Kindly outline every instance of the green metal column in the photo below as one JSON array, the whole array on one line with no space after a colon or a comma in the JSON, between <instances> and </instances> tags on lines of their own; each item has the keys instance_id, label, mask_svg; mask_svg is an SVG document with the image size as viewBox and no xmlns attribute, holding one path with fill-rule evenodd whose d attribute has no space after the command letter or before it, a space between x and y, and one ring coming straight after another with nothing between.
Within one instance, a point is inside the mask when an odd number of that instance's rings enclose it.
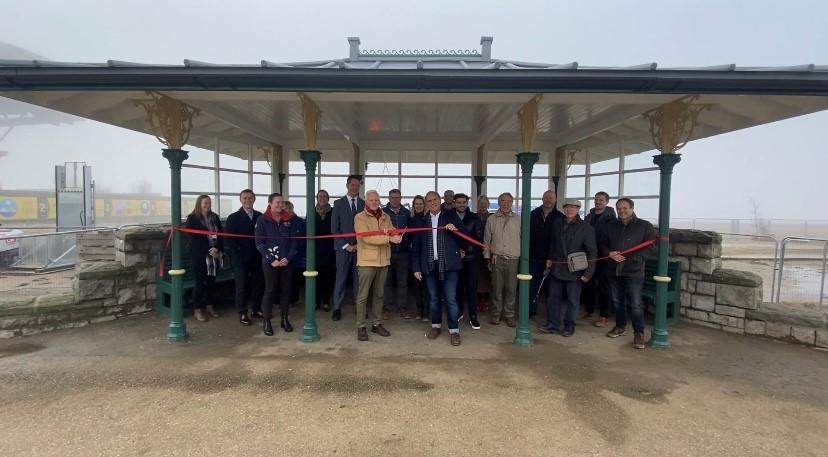
<instances>
[{"instance_id":1,"label":"green metal column","mask_svg":"<svg viewBox=\"0 0 828 457\"><path fill-rule=\"evenodd\" d=\"M183 276L187 270L181 268L181 235L176 229L181 225L181 165L188 157L188 152L180 149L163 149L162 155L169 161L171 173L171 211L172 241L171 270L168 272L172 281L172 288L170 312L170 320L168 332L168 340L174 342L185 341L188 336L183 317Z\"/></svg>"},{"instance_id":2,"label":"green metal column","mask_svg":"<svg viewBox=\"0 0 828 457\"><path fill-rule=\"evenodd\" d=\"M521 197L521 252L518 275L519 285L518 323L514 342L515 346L528 347L533 344L529 322L529 282L532 277L529 273L529 255L531 199L531 178L533 166L539 159L539 153L524 152L516 155L517 161L521 167L522 178Z\"/></svg>"},{"instance_id":3,"label":"green metal column","mask_svg":"<svg viewBox=\"0 0 828 457\"><path fill-rule=\"evenodd\" d=\"M668 275L669 235L671 180L674 166L681 160L680 154L661 154L654 157L654 162L660 169L659 215L658 222L659 229L657 275L653 278L656 282L656 296L655 321L650 342L650 347L665 349L670 347L667 328L667 308L666 304L667 286L671 279Z\"/></svg>"},{"instance_id":4,"label":"green metal column","mask_svg":"<svg viewBox=\"0 0 828 457\"><path fill-rule=\"evenodd\" d=\"M315 241L308 239L306 245L306 270L303 274L305 278L305 316L303 329L300 340L307 343L318 341L320 337L317 327L315 307L316 297L316 283L318 274L315 263L316 248ZM316 191L315 186L317 165L321 157L321 153L316 150L300 150L300 157L305 162L306 174L306 222L307 236L314 236L316 232L315 207L315 199Z\"/></svg>"}]
</instances>

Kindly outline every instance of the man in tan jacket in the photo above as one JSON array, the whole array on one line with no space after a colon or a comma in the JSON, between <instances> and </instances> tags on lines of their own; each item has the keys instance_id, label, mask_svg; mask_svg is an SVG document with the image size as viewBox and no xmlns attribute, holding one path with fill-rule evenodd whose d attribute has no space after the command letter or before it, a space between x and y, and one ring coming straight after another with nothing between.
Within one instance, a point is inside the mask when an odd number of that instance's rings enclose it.
<instances>
[{"instance_id":1,"label":"man in tan jacket","mask_svg":"<svg viewBox=\"0 0 828 457\"><path fill-rule=\"evenodd\" d=\"M358 287L356 307L357 337L359 341L368 341L366 310L369 295L373 289L372 306L374 320L371 331L384 337L390 336L390 332L382 325L383 319L382 312L383 306L384 288L391 257L390 243L400 244L403 235L394 234L394 229L389 216L381 209L378 191L370 190L365 193L365 209L354 217L354 228L357 235L357 251ZM383 234L376 234L361 236L360 232L375 232L380 230Z\"/></svg>"},{"instance_id":2,"label":"man in tan jacket","mask_svg":"<svg viewBox=\"0 0 828 457\"><path fill-rule=\"evenodd\" d=\"M490 310L490 324L499 325L502 313L509 327L516 327L515 310L518 265L520 256L520 245L521 223L519 216L512 212L513 196L508 192L500 195L498 201L499 207L498 211L490 216L487 220L484 232L484 243L491 249L484 249L484 257L488 259L492 285L492 306Z\"/></svg>"}]
</instances>

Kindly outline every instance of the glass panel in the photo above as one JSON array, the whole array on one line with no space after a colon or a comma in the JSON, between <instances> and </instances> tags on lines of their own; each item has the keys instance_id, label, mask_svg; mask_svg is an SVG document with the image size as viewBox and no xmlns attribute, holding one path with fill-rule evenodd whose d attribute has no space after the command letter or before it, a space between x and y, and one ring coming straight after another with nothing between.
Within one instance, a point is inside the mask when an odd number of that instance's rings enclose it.
<instances>
[{"instance_id":1,"label":"glass panel","mask_svg":"<svg viewBox=\"0 0 828 457\"><path fill-rule=\"evenodd\" d=\"M188 159L183 163L193 165L198 165L214 167L214 152L210 150L194 147L187 145Z\"/></svg>"},{"instance_id":2,"label":"glass panel","mask_svg":"<svg viewBox=\"0 0 828 457\"><path fill-rule=\"evenodd\" d=\"M255 171L269 173L271 172L271 168L267 161L263 160L257 160L253 162L253 171Z\"/></svg>"},{"instance_id":3,"label":"glass panel","mask_svg":"<svg viewBox=\"0 0 828 457\"><path fill-rule=\"evenodd\" d=\"M611 196L617 196L618 192L618 188L619 174L612 174L614 175L594 176L590 177L590 192L591 196L600 191L606 192Z\"/></svg>"},{"instance_id":4,"label":"glass panel","mask_svg":"<svg viewBox=\"0 0 828 457\"><path fill-rule=\"evenodd\" d=\"M350 166L349 162L335 161L321 161L321 167L324 174L332 175L333 174L338 175L342 175L347 176L351 174L350 170Z\"/></svg>"},{"instance_id":5,"label":"glass panel","mask_svg":"<svg viewBox=\"0 0 828 457\"><path fill-rule=\"evenodd\" d=\"M366 168L366 174L379 175L398 175L399 168L399 164L396 162L368 162Z\"/></svg>"},{"instance_id":6,"label":"glass panel","mask_svg":"<svg viewBox=\"0 0 828 457\"><path fill-rule=\"evenodd\" d=\"M248 162L247 158L243 159L222 153L219 158L220 168L234 169L244 171L248 171Z\"/></svg>"},{"instance_id":7,"label":"glass panel","mask_svg":"<svg viewBox=\"0 0 828 457\"><path fill-rule=\"evenodd\" d=\"M566 198L585 197L585 178L574 178L568 177L565 184Z\"/></svg>"},{"instance_id":8,"label":"glass panel","mask_svg":"<svg viewBox=\"0 0 828 457\"><path fill-rule=\"evenodd\" d=\"M306 173L305 169L305 165L303 161L289 161L289 165L288 170L289 174L300 174L304 175ZM317 173L319 173L319 165L317 165Z\"/></svg>"},{"instance_id":9,"label":"glass panel","mask_svg":"<svg viewBox=\"0 0 828 457\"><path fill-rule=\"evenodd\" d=\"M491 163L487 165L487 176L501 176L512 177L518 175L517 164L499 164Z\"/></svg>"},{"instance_id":10,"label":"glass panel","mask_svg":"<svg viewBox=\"0 0 828 457\"><path fill-rule=\"evenodd\" d=\"M198 169L192 168L182 167L181 174L182 172L182 191L193 192L215 192L214 171L212 170Z\"/></svg>"},{"instance_id":11,"label":"glass panel","mask_svg":"<svg viewBox=\"0 0 828 457\"><path fill-rule=\"evenodd\" d=\"M534 198L541 198L544 192L550 189L550 183L547 178L537 179L532 178L531 196Z\"/></svg>"},{"instance_id":12,"label":"glass panel","mask_svg":"<svg viewBox=\"0 0 828 457\"><path fill-rule=\"evenodd\" d=\"M590 174L609 172L615 172L619 171L620 160L617 157L615 158L591 164L590 169Z\"/></svg>"},{"instance_id":13,"label":"glass panel","mask_svg":"<svg viewBox=\"0 0 828 457\"><path fill-rule=\"evenodd\" d=\"M260 199L265 198L274 191L271 188L271 177L263 175L257 175L253 174L253 186L252 190L257 194L257 200Z\"/></svg>"},{"instance_id":14,"label":"glass panel","mask_svg":"<svg viewBox=\"0 0 828 457\"><path fill-rule=\"evenodd\" d=\"M328 192L332 200L341 196L345 195L346 191L346 178L340 177L332 177L322 176L320 185L318 189L323 189Z\"/></svg>"},{"instance_id":15,"label":"glass panel","mask_svg":"<svg viewBox=\"0 0 828 457\"><path fill-rule=\"evenodd\" d=\"M491 202L496 204L499 195L505 192L509 192L517 198L517 179L497 178L488 178L485 182L488 195Z\"/></svg>"},{"instance_id":16,"label":"glass panel","mask_svg":"<svg viewBox=\"0 0 828 457\"><path fill-rule=\"evenodd\" d=\"M248 188L249 184L248 179L248 174L246 173L220 171L220 187L221 193L237 194L242 190Z\"/></svg>"},{"instance_id":17,"label":"glass panel","mask_svg":"<svg viewBox=\"0 0 828 457\"><path fill-rule=\"evenodd\" d=\"M303 218L305 217L307 210L306 212L307 199L303 196L290 196L287 200L294 204L294 210L296 214Z\"/></svg>"},{"instance_id":18,"label":"glass panel","mask_svg":"<svg viewBox=\"0 0 828 457\"><path fill-rule=\"evenodd\" d=\"M586 160L586 152L583 150L579 151L567 151L566 156L566 162L568 166L566 173L567 176L580 175L584 175L586 168L584 164Z\"/></svg>"},{"instance_id":19,"label":"glass panel","mask_svg":"<svg viewBox=\"0 0 828 457\"><path fill-rule=\"evenodd\" d=\"M538 177L549 177L549 165L546 163L536 163L533 168L532 175Z\"/></svg>"},{"instance_id":20,"label":"glass panel","mask_svg":"<svg viewBox=\"0 0 828 457\"><path fill-rule=\"evenodd\" d=\"M452 190L456 193L464 193L471 196L472 183L470 178L438 178L437 189L441 196L445 190Z\"/></svg>"},{"instance_id":21,"label":"glass panel","mask_svg":"<svg viewBox=\"0 0 828 457\"><path fill-rule=\"evenodd\" d=\"M624 166L625 170L632 170L642 168L648 168L657 166L653 162L653 157L659 153L657 150L651 150L632 155L625 156L625 161Z\"/></svg>"},{"instance_id":22,"label":"glass panel","mask_svg":"<svg viewBox=\"0 0 828 457\"><path fill-rule=\"evenodd\" d=\"M390 190L398 187L398 177L378 176L366 176L364 179L364 187L365 191L370 190L374 190L378 191L381 197L385 198Z\"/></svg>"},{"instance_id":23,"label":"glass panel","mask_svg":"<svg viewBox=\"0 0 828 457\"><path fill-rule=\"evenodd\" d=\"M435 178L402 178L400 188L403 195L408 196L422 195L423 197L429 191L435 190Z\"/></svg>"},{"instance_id":24,"label":"glass panel","mask_svg":"<svg viewBox=\"0 0 828 457\"><path fill-rule=\"evenodd\" d=\"M221 196L221 207L219 212L219 216L223 219L225 219L231 214L237 210L241 206L236 202L226 196ZM215 212L215 207L213 209Z\"/></svg>"},{"instance_id":25,"label":"glass panel","mask_svg":"<svg viewBox=\"0 0 828 457\"><path fill-rule=\"evenodd\" d=\"M444 176L448 176L452 175L457 176L472 176L472 167L470 163L455 164L453 163L438 163L438 174Z\"/></svg>"},{"instance_id":26,"label":"glass panel","mask_svg":"<svg viewBox=\"0 0 828 457\"><path fill-rule=\"evenodd\" d=\"M629 173L624 173L624 187L623 194L633 196L659 195L660 189L660 180L659 171L653 169L652 171Z\"/></svg>"},{"instance_id":27,"label":"glass panel","mask_svg":"<svg viewBox=\"0 0 828 457\"><path fill-rule=\"evenodd\" d=\"M654 224L657 222L658 216L658 198L641 198L634 200L634 213L640 218L645 219Z\"/></svg>"},{"instance_id":28,"label":"glass panel","mask_svg":"<svg viewBox=\"0 0 828 457\"><path fill-rule=\"evenodd\" d=\"M364 158L366 165L365 170L365 174L372 175L379 175L398 174L399 166L399 151L367 150L364 154Z\"/></svg>"},{"instance_id":29,"label":"glass panel","mask_svg":"<svg viewBox=\"0 0 828 457\"><path fill-rule=\"evenodd\" d=\"M435 151L405 151L400 153L401 171L401 175L426 176L435 176L435 159L436 155Z\"/></svg>"}]
</instances>

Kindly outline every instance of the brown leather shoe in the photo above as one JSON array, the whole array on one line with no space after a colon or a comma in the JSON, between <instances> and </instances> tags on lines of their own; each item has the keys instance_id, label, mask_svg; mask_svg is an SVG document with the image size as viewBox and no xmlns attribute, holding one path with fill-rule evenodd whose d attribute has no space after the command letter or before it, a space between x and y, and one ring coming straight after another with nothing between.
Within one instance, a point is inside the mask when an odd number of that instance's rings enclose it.
<instances>
[{"instance_id":1,"label":"brown leather shoe","mask_svg":"<svg viewBox=\"0 0 828 457\"><path fill-rule=\"evenodd\" d=\"M216 311L212 305L208 305L207 307L206 305L206 311L209 316L213 318L217 318L220 317L220 314Z\"/></svg>"},{"instance_id":2,"label":"brown leather shoe","mask_svg":"<svg viewBox=\"0 0 828 457\"><path fill-rule=\"evenodd\" d=\"M407 308L405 307L401 307L400 310L400 317L403 319L411 319L411 315L409 313Z\"/></svg>"},{"instance_id":3,"label":"brown leather shoe","mask_svg":"<svg viewBox=\"0 0 828 457\"><path fill-rule=\"evenodd\" d=\"M608 326L608 319L604 317L600 317L600 318L594 321L593 324L594 327L604 328Z\"/></svg>"},{"instance_id":4,"label":"brown leather shoe","mask_svg":"<svg viewBox=\"0 0 828 457\"><path fill-rule=\"evenodd\" d=\"M200 309L196 309L195 311L194 309L194 317L197 321L202 322L206 322L209 320L208 316L205 312Z\"/></svg>"},{"instance_id":5,"label":"brown leather shoe","mask_svg":"<svg viewBox=\"0 0 828 457\"><path fill-rule=\"evenodd\" d=\"M426 336L429 339L433 339L431 340L438 338L441 333L441 329L439 328L432 327L429 331Z\"/></svg>"},{"instance_id":6,"label":"brown leather shoe","mask_svg":"<svg viewBox=\"0 0 828 457\"><path fill-rule=\"evenodd\" d=\"M507 317L506 320L508 326L511 327L516 327L516 321L515 319L511 317Z\"/></svg>"},{"instance_id":7,"label":"brown leather shoe","mask_svg":"<svg viewBox=\"0 0 828 457\"><path fill-rule=\"evenodd\" d=\"M368 341L369 339L366 328L364 327L359 327L357 333L357 339L360 341Z\"/></svg>"},{"instance_id":8,"label":"brown leather shoe","mask_svg":"<svg viewBox=\"0 0 828 457\"><path fill-rule=\"evenodd\" d=\"M450 336L450 341L452 346L457 346L461 345L461 341L460 334L458 333L451 333Z\"/></svg>"},{"instance_id":9,"label":"brown leather shoe","mask_svg":"<svg viewBox=\"0 0 828 457\"><path fill-rule=\"evenodd\" d=\"M491 316L490 320L490 324L495 325L499 325L500 323L500 317L496 316Z\"/></svg>"},{"instance_id":10,"label":"brown leather shoe","mask_svg":"<svg viewBox=\"0 0 828 457\"><path fill-rule=\"evenodd\" d=\"M385 327L381 324L373 326L372 327L371 332L374 333L378 334L383 337L387 337L391 335L390 331L384 328Z\"/></svg>"}]
</instances>

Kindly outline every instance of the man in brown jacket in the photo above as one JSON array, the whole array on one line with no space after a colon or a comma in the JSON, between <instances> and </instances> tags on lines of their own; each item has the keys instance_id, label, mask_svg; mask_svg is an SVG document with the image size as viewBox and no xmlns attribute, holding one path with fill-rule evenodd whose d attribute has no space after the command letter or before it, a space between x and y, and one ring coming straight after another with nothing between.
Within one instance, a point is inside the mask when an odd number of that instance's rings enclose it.
<instances>
[{"instance_id":1,"label":"man in brown jacket","mask_svg":"<svg viewBox=\"0 0 828 457\"><path fill-rule=\"evenodd\" d=\"M394 229L389 216L381 209L378 191L370 190L365 193L365 209L354 217L354 228L357 235L357 249L358 289L356 307L357 337L359 341L368 341L366 308L369 295L373 289L372 306L374 320L371 331L384 337L390 336L390 332L382 325L383 318L382 314L384 291L388 268L390 264L391 254L390 243L400 244L403 235L394 234ZM380 230L383 234L376 234L361 236L360 232L375 232Z\"/></svg>"}]
</instances>

